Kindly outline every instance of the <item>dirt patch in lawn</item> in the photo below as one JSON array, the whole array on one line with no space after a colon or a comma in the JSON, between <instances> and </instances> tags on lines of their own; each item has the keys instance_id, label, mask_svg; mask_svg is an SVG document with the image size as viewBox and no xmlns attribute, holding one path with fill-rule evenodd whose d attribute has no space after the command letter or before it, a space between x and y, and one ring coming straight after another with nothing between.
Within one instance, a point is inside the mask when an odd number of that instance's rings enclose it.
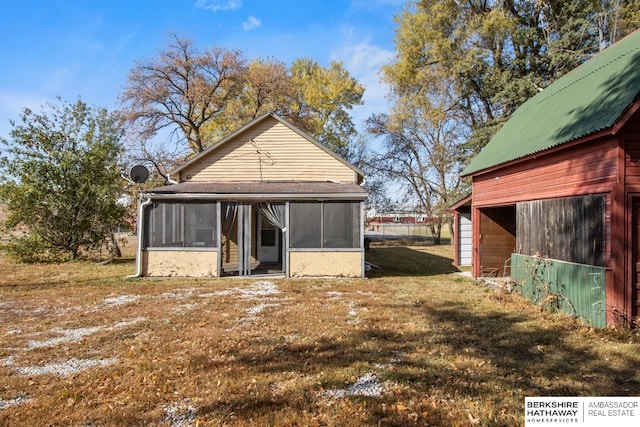
<instances>
[{"instance_id":1,"label":"dirt patch in lawn","mask_svg":"<svg viewBox=\"0 0 640 427\"><path fill-rule=\"evenodd\" d=\"M415 271L401 275L398 265L411 255L376 247L373 256L380 268L373 279L249 280L125 279L135 266L128 262L97 266L92 263L25 266L0 259L0 425L153 425L176 426L217 425L472 425L511 426L524 424L524 396L559 395L640 395L640 343L634 332L591 329L567 317L543 313L516 296L501 294L456 275L450 265L450 248L409 248L419 260L436 262L430 266L414 266Z\"/></svg>"}]
</instances>

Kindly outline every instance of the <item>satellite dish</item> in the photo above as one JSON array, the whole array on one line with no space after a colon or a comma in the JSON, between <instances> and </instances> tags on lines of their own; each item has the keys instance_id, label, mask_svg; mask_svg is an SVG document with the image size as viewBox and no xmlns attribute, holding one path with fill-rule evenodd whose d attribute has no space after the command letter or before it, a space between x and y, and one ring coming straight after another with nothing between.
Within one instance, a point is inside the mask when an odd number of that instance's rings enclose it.
<instances>
[{"instance_id":1,"label":"satellite dish","mask_svg":"<svg viewBox=\"0 0 640 427\"><path fill-rule=\"evenodd\" d=\"M145 166L141 165L135 165L129 170L129 175L132 181L138 184L142 184L147 180L149 176L149 172Z\"/></svg>"}]
</instances>

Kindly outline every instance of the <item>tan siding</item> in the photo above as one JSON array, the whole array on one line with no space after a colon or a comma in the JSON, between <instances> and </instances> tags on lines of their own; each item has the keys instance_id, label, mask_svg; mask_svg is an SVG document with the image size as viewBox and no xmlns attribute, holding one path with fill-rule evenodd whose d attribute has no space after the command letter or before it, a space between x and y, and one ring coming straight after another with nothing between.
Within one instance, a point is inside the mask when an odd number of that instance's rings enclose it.
<instances>
[{"instance_id":1,"label":"tan siding","mask_svg":"<svg viewBox=\"0 0 640 427\"><path fill-rule=\"evenodd\" d=\"M213 277L217 276L217 252L213 251L188 251L173 250L169 251L142 251L143 276L147 276L166 277L171 276L194 277Z\"/></svg>"},{"instance_id":2,"label":"tan siding","mask_svg":"<svg viewBox=\"0 0 640 427\"><path fill-rule=\"evenodd\" d=\"M617 174L616 139L610 139L599 143L580 146L570 150L553 154L526 162L526 166L517 166L475 177L473 181L473 203L475 207L511 204L521 201L536 200L585 194L604 193L612 191L616 181Z\"/></svg>"},{"instance_id":3,"label":"tan siding","mask_svg":"<svg viewBox=\"0 0 640 427\"><path fill-rule=\"evenodd\" d=\"M227 181L287 181L291 180L304 181L322 181L333 180L343 182L356 182L356 172L345 164L273 118L268 118L238 135L210 153L200 161L186 167L181 173L181 179L186 180L189 175L192 182Z\"/></svg>"},{"instance_id":4,"label":"tan siding","mask_svg":"<svg viewBox=\"0 0 640 427\"><path fill-rule=\"evenodd\" d=\"M360 277L362 277L363 256L361 251L353 252L344 251L338 252L321 252L315 251L311 252L295 251L289 253L289 267L291 277L318 276Z\"/></svg>"}]
</instances>

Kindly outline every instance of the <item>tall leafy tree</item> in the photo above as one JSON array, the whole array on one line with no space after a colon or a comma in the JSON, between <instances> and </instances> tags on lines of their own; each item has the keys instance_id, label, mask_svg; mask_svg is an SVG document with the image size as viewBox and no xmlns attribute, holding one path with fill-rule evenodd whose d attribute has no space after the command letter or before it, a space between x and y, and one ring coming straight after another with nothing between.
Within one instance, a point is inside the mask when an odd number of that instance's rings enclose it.
<instances>
[{"instance_id":1,"label":"tall leafy tree","mask_svg":"<svg viewBox=\"0 0 640 427\"><path fill-rule=\"evenodd\" d=\"M179 162L202 151L234 130L266 112L274 112L284 117L329 147L344 155L349 154L349 145L357 133L348 110L362 103L364 88L350 75L341 62L332 61L327 68L310 59L300 59L293 62L290 67L275 59L256 59L247 63L240 51L223 49L215 46L205 51L198 50L191 41L174 35L169 45L157 57L138 61L131 70L128 84L121 96L124 118L129 127L132 143L132 160L150 164L160 176L167 180L169 171Z\"/></svg>"},{"instance_id":2,"label":"tall leafy tree","mask_svg":"<svg viewBox=\"0 0 640 427\"><path fill-rule=\"evenodd\" d=\"M329 148L346 157L352 154L350 150L357 132L349 111L356 105L361 105L364 88L350 74L339 61L332 61L327 68L309 58L296 59L288 68L284 63L274 59L265 60L257 59L251 62L246 69L243 88L239 97L229 102L225 114L218 117L207 129L213 139L220 138L251 120L267 112L273 112L285 118Z\"/></svg>"},{"instance_id":3,"label":"tall leafy tree","mask_svg":"<svg viewBox=\"0 0 640 427\"><path fill-rule=\"evenodd\" d=\"M455 95L458 120L471 131L467 146L473 154L483 146L512 112L527 99L587 59L601 48L617 40L630 31L635 18L624 0L507 0L422 0L409 3L404 12L397 18L398 26L396 36L397 55L394 61L383 69L383 78L391 87L394 102L401 103L423 88L435 85L444 80L451 84L446 87Z\"/></svg>"},{"instance_id":4,"label":"tall leafy tree","mask_svg":"<svg viewBox=\"0 0 640 427\"><path fill-rule=\"evenodd\" d=\"M438 94L434 87L416 93L411 102L395 105L390 115L381 114L370 117L367 122L369 133L383 138L383 149L381 153L371 154L365 160L369 167L392 182L401 186L415 201L418 209L429 217L429 224L435 244L440 244L442 227L447 221L447 208L460 197L466 189L458 176L462 166L458 143L463 137L452 109L442 108L448 104L443 98L433 102ZM449 220L450 232L453 233L451 222Z\"/></svg>"},{"instance_id":5,"label":"tall leafy tree","mask_svg":"<svg viewBox=\"0 0 640 427\"><path fill-rule=\"evenodd\" d=\"M28 230L28 236L8 246L15 255L28 259L36 259L51 255L66 255L75 260L83 247L90 248L100 245L108 239L114 226L119 225L126 210L116 202L122 190L122 182L117 161L123 150L121 139L123 132L117 117L103 109L92 108L80 100L72 104L60 100L57 104L50 104L46 112L36 113L27 108L22 111L19 123L13 122L9 140L1 139L0 143L7 147L5 156L0 159L0 172L8 180L0 190L0 198L8 207L7 227L14 229L19 228Z\"/></svg>"},{"instance_id":6,"label":"tall leafy tree","mask_svg":"<svg viewBox=\"0 0 640 427\"><path fill-rule=\"evenodd\" d=\"M357 133L349 112L354 106L361 105L364 88L357 80L350 76L343 63L339 61L331 61L328 67L323 67L315 61L309 58L302 58L293 62L290 70L292 83L295 93L295 99L288 108L291 108L292 121L327 147L347 158L350 157L349 144Z\"/></svg>"},{"instance_id":7,"label":"tall leafy tree","mask_svg":"<svg viewBox=\"0 0 640 427\"><path fill-rule=\"evenodd\" d=\"M438 224L446 214L444 209L455 200L464 186L457 179L458 172L467 159L484 146L514 110L526 100L609 44L626 34L637 19L629 5L637 1L607 0L419 0L409 2L401 15L397 17L396 55L393 61L382 69L382 78L390 87L391 110L389 114L373 116L369 122L371 133L384 137L385 147L370 163L378 166L378 171L404 185L408 192Z\"/></svg>"},{"instance_id":8,"label":"tall leafy tree","mask_svg":"<svg viewBox=\"0 0 640 427\"><path fill-rule=\"evenodd\" d=\"M202 52L197 49L191 40L174 35L170 44L156 57L137 61L130 72L127 85L120 97L123 104L123 117L130 127L134 143L133 149L136 160L149 162L166 178L165 163L201 152L212 142L210 135L203 132L204 126L224 114L228 104L239 96L243 88L245 72L245 62L239 51L225 49L214 46ZM154 143L153 139L161 130L177 138L177 143L172 147Z\"/></svg>"},{"instance_id":9,"label":"tall leafy tree","mask_svg":"<svg viewBox=\"0 0 640 427\"><path fill-rule=\"evenodd\" d=\"M294 93L288 69L283 62L271 58L269 59L256 59L250 62L245 69L242 89L237 97L228 101L225 110L224 114L218 116L207 125L204 131L213 141L218 140L263 114L269 112L274 112L285 117L291 115L290 107Z\"/></svg>"}]
</instances>

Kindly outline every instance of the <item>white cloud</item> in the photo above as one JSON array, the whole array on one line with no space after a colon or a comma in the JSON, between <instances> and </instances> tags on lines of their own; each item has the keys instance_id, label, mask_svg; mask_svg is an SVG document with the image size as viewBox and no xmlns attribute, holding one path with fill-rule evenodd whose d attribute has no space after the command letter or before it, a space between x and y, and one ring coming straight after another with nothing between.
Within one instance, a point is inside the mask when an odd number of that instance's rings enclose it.
<instances>
[{"instance_id":1,"label":"white cloud","mask_svg":"<svg viewBox=\"0 0 640 427\"><path fill-rule=\"evenodd\" d=\"M215 12L219 11L223 11L239 9L242 5L242 0L197 0L195 7L201 8Z\"/></svg>"},{"instance_id":2,"label":"white cloud","mask_svg":"<svg viewBox=\"0 0 640 427\"><path fill-rule=\"evenodd\" d=\"M242 26L245 31L249 31L252 30L261 26L261 20L252 15L250 15L245 22L243 22Z\"/></svg>"},{"instance_id":3,"label":"white cloud","mask_svg":"<svg viewBox=\"0 0 640 427\"><path fill-rule=\"evenodd\" d=\"M344 44L335 51L334 56L344 61L345 68L349 70L350 74L360 82L365 88L365 92L363 97L364 105L353 108L352 113L356 126L361 125L371 114L388 112L388 103L386 99L388 92L388 86L380 80L380 70L382 66L390 63L394 55L393 51L385 49L379 46L372 44L369 39L366 39L349 44ZM348 36L344 39L347 43L351 40Z\"/></svg>"}]
</instances>

